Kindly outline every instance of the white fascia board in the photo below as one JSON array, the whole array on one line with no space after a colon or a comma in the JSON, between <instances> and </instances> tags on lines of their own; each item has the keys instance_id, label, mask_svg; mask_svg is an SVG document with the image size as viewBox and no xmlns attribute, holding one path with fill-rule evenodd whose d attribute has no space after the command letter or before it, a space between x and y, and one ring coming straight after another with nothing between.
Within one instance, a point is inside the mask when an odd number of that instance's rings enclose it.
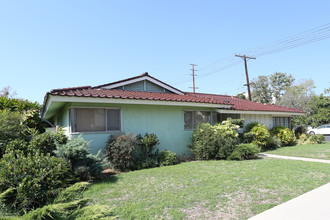
<instances>
[{"instance_id":1,"label":"white fascia board","mask_svg":"<svg viewBox=\"0 0 330 220\"><path fill-rule=\"evenodd\" d=\"M127 99L105 98L99 98L81 97L77 97L57 96L53 96L49 95L49 99L45 113L47 111L51 102L74 102L87 103L85 104L91 103L95 103L116 104L136 104L155 105L176 106L182 106L199 107L220 108L229 108L232 106L230 105L216 104L206 103L184 102L166 101L144 100Z\"/></svg>"},{"instance_id":2,"label":"white fascia board","mask_svg":"<svg viewBox=\"0 0 330 220\"><path fill-rule=\"evenodd\" d=\"M305 113L289 112L283 112L265 111L245 111L233 110L219 109L216 111L220 113L237 114L253 114L272 115L289 116L297 115L301 116L306 114Z\"/></svg>"},{"instance_id":3,"label":"white fascia board","mask_svg":"<svg viewBox=\"0 0 330 220\"><path fill-rule=\"evenodd\" d=\"M101 88L108 89L112 89L117 87L124 86L128 84L130 84L138 82L145 80L147 80L155 84L168 90L177 94L179 94L183 95L185 94L177 90L170 87L169 86L159 82L160 81L155 80L148 76L143 76L143 77L119 83L114 84L109 86L99 87Z\"/></svg>"}]
</instances>

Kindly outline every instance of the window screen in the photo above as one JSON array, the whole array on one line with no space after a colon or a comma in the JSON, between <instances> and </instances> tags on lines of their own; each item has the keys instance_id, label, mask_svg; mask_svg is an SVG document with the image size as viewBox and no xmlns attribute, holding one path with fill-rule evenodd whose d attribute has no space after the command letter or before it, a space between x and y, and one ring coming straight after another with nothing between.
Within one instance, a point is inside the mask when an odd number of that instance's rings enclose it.
<instances>
[{"instance_id":1,"label":"window screen","mask_svg":"<svg viewBox=\"0 0 330 220\"><path fill-rule=\"evenodd\" d=\"M74 131L78 132L93 131L105 131L105 110L103 109L91 109L85 108L87 109L81 108L76 108L75 111L74 124L75 122Z\"/></svg>"},{"instance_id":2,"label":"window screen","mask_svg":"<svg viewBox=\"0 0 330 220\"><path fill-rule=\"evenodd\" d=\"M119 109L111 109L107 110L107 130L111 131L112 130L121 130L120 111Z\"/></svg>"}]
</instances>

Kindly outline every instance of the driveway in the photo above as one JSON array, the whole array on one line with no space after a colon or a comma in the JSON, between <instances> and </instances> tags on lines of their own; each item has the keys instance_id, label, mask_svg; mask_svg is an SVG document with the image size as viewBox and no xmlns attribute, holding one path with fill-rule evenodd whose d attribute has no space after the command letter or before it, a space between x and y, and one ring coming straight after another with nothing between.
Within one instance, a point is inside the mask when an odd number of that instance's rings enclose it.
<instances>
[{"instance_id":1,"label":"driveway","mask_svg":"<svg viewBox=\"0 0 330 220\"><path fill-rule=\"evenodd\" d=\"M330 141L330 135L325 135L325 137L326 141Z\"/></svg>"}]
</instances>

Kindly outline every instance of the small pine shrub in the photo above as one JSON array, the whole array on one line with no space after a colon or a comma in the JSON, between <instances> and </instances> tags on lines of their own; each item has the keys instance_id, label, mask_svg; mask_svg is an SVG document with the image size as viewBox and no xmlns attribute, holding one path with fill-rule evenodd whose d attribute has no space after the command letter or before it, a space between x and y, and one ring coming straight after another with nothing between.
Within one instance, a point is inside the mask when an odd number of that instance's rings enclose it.
<instances>
[{"instance_id":1,"label":"small pine shrub","mask_svg":"<svg viewBox=\"0 0 330 220\"><path fill-rule=\"evenodd\" d=\"M21 213L43 206L48 201L56 196L59 189L67 186L74 181L74 179L68 163L62 159L51 156L49 154L45 155L37 151L32 154L25 155L21 150L14 150L13 151L7 152L0 161L0 190L1 196L0 203L7 211L11 211L17 213Z\"/></svg>"},{"instance_id":2,"label":"small pine shrub","mask_svg":"<svg viewBox=\"0 0 330 220\"><path fill-rule=\"evenodd\" d=\"M253 144L242 144L238 145L228 158L230 160L240 160L257 159L258 157L258 153L260 153L260 148L257 146Z\"/></svg>"},{"instance_id":3,"label":"small pine shrub","mask_svg":"<svg viewBox=\"0 0 330 220\"><path fill-rule=\"evenodd\" d=\"M174 165L178 164L178 160L175 153L172 152L167 150L165 150L161 152L158 157L160 167L161 166L165 166Z\"/></svg>"},{"instance_id":4,"label":"small pine shrub","mask_svg":"<svg viewBox=\"0 0 330 220\"><path fill-rule=\"evenodd\" d=\"M308 129L307 128L306 126L298 126L298 127L294 129L296 137L297 138L301 137L300 136L300 135L305 134L306 134Z\"/></svg>"},{"instance_id":5,"label":"small pine shrub","mask_svg":"<svg viewBox=\"0 0 330 220\"><path fill-rule=\"evenodd\" d=\"M255 139L252 143L256 144L257 145L262 148L266 146L270 137L270 132L269 134L268 128L261 124L258 124L251 129L251 133L254 133L255 135Z\"/></svg>"},{"instance_id":6,"label":"small pine shrub","mask_svg":"<svg viewBox=\"0 0 330 220\"><path fill-rule=\"evenodd\" d=\"M283 146L292 146L296 145L296 138L294 132L290 130L290 129L283 126L276 126L271 129L271 134L278 137L281 141Z\"/></svg>"},{"instance_id":7,"label":"small pine shrub","mask_svg":"<svg viewBox=\"0 0 330 220\"><path fill-rule=\"evenodd\" d=\"M135 136L124 134L126 135L114 136L110 136L107 142L105 152L105 156L110 163L112 167L113 168L120 171L128 171L133 169L134 167L134 162L135 158L134 155L138 142Z\"/></svg>"},{"instance_id":8,"label":"small pine shrub","mask_svg":"<svg viewBox=\"0 0 330 220\"><path fill-rule=\"evenodd\" d=\"M252 143L256 138L256 134L252 132L246 132L248 133L244 133L243 136L243 142L246 143Z\"/></svg>"},{"instance_id":9,"label":"small pine shrub","mask_svg":"<svg viewBox=\"0 0 330 220\"><path fill-rule=\"evenodd\" d=\"M244 126L244 121L246 120L242 119L233 119L229 120L232 124L237 125L241 128L245 127Z\"/></svg>"},{"instance_id":10,"label":"small pine shrub","mask_svg":"<svg viewBox=\"0 0 330 220\"><path fill-rule=\"evenodd\" d=\"M248 124L244 127L244 133L247 133L251 131L255 126L259 125L259 123L257 122L252 122Z\"/></svg>"},{"instance_id":11,"label":"small pine shrub","mask_svg":"<svg viewBox=\"0 0 330 220\"><path fill-rule=\"evenodd\" d=\"M91 183L85 182L79 182L61 191L54 200L53 203L57 204L58 203L64 203L71 202L78 199L82 199L83 197L83 193L87 188L90 184Z\"/></svg>"},{"instance_id":12,"label":"small pine shrub","mask_svg":"<svg viewBox=\"0 0 330 220\"><path fill-rule=\"evenodd\" d=\"M79 136L70 140L65 144L57 144L57 148L54 152L56 156L64 159L71 164L71 166L77 177L81 180L90 180L95 177L99 175L102 171L101 157L100 159L98 155L94 155L90 152L89 147L89 142L85 140Z\"/></svg>"}]
</instances>

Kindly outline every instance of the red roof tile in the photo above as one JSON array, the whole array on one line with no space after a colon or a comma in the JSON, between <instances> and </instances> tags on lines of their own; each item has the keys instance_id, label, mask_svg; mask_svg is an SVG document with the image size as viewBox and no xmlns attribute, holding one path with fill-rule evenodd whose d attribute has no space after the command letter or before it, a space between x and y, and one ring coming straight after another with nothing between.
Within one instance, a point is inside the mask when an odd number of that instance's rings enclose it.
<instances>
[{"instance_id":1,"label":"red roof tile","mask_svg":"<svg viewBox=\"0 0 330 220\"><path fill-rule=\"evenodd\" d=\"M105 98L124 99L147 100L163 101L186 102L215 104L232 105L230 109L232 110L247 111L262 111L281 112L304 113L303 111L296 109L289 108L275 105L258 103L232 96L198 93L191 93L187 92L183 95L167 93L144 92L138 91L119 90L109 89L103 89L87 86L82 87L77 87L51 90L51 92L47 94L46 99L49 94L55 96L67 96L86 97Z\"/></svg>"}]
</instances>

